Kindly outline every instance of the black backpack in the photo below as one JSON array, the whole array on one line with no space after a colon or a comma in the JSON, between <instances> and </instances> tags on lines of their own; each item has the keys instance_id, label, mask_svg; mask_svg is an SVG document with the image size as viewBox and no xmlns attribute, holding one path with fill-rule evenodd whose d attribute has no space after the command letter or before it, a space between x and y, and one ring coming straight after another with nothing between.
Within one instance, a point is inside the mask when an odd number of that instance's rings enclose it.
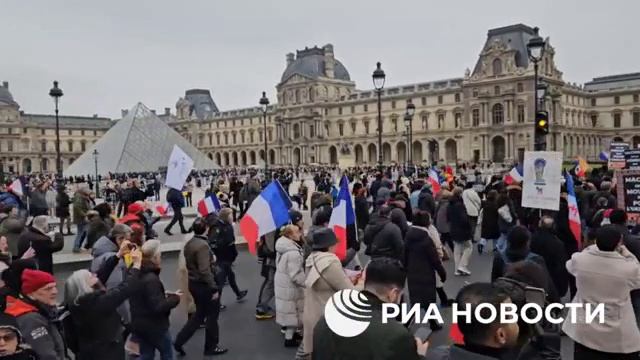
<instances>
[{"instance_id":1,"label":"black backpack","mask_svg":"<svg viewBox=\"0 0 640 360\"><path fill-rule=\"evenodd\" d=\"M65 352L69 350L77 355L79 350L79 342L77 329L70 311L67 306L60 310L60 314L57 320L60 325L61 331L65 346Z\"/></svg>"}]
</instances>

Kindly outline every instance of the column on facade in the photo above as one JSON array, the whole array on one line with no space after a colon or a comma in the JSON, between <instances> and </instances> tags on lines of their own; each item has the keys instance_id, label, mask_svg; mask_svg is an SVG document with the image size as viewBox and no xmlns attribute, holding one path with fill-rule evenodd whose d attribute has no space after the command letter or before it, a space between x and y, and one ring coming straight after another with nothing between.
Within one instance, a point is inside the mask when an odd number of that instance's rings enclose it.
<instances>
[{"instance_id":1,"label":"column on facade","mask_svg":"<svg viewBox=\"0 0 640 360\"><path fill-rule=\"evenodd\" d=\"M482 103L481 104L481 110L482 108L481 114L482 118L481 120L482 124L486 124L487 120L487 113L486 115L487 108L487 104L488 103L484 102Z\"/></svg>"}]
</instances>

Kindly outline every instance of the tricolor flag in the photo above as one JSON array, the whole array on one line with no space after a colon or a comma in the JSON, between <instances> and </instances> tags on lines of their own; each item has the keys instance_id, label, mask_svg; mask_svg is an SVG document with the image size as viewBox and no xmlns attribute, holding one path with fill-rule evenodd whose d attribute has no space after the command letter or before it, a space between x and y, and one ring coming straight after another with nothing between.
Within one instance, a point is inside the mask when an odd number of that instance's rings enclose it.
<instances>
[{"instance_id":1,"label":"tricolor flag","mask_svg":"<svg viewBox=\"0 0 640 360\"><path fill-rule=\"evenodd\" d=\"M260 237L274 231L289 222L289 216L288 211L292 206L291 200L278 181L272 181L251 204L251 205L239 223L240 231L247 242L249 250L252 254L256 254L256 243Z\"/></svg>"},{"instance_id":2,"label":"tricolor flag","mask_svg":"<svg viewBox=\"0 0 640 360\"><path fill-rule=\"evenodd\" d=\"M220 202L214 193L198 202L197 207L198 213L203 217L204 217L212 213L217 212L222 208Z\"/></svg>"},{"instance_id":3,"label":"tricolor flag","mask_svg":"<svg viewBox=\"0 0 640 360\"><path fill-rule=\"evenodd\" d=\"M583 158L579 156L578 155L575 170L575 174L580 178L585 177L587 170L588 172L589 166L587 162L584 158Z\"/></svg>"},{"instance_id":4,"label":"tricolor flag","mask_svg":"<svg viewBox=\"0 0 640 360\"><path fill-rule=\"evenodd\" d=\"M608 161L609 159L609 152L605 151L601 151L599 155L599 159L603 161Z\"/></svg>"},{"instance_id":5,"label":"tricolor flag","mask_svg":"<svg viewBox=\"0 0 640 360\"><path fill-rule=\"evenodd\" d=\"M162 216L170 215L174 212L173 211L169 203L164 203L156 206L156 211Z\"/></svg>"},{"instance_id":6,"label":"tricolor flag","mask_svg":"<svg viewBox=\"0 0 640 360\"><path fill-rule=\"evenodd\" d=\"M566 173L565 174L566 186L568 195L567 198L568 203L569 221L569 227L576 241L579 249L581 245L581 224L580 215L578 210L574 187L574 182L572 176Z\"/></svg>"},{"instance_id":7,"label":"tricolor flag","mask_svg":"<svg viewBox=\"0 0 640 360\"><path fill-rule=\"evenodd\" d=\"M519 183L523 181L523 168L522 164L519 164L513 168L510 172L506 174L504 178L504 182L509 185L515 183Z\"/></svg>"},{"instance_id":8,"label":"tricolor flag","mask_svg":"<svg viewBox=\"0 0 640 360\"><path fill-rule=\"evenodd\" d=\"M439 175L437 173L432 167L428 172L428 179L427 179L431 185L432 189L432 193L435 195L439 193L441 188L440 183Z\"/></svg>"},{"instance_id":9,"label":"tricolor flag","mask_svg":"<svg viewBox=\"0 0 640 360\"><path fill-rule=\"evenodd\" d=\"M340 182L340 189L335 202L331 215L328 227L333 230L337 238L338 242L336 250L336 254L342 261L346 256L347 246L349 237L355 240L355 216L349 190L349 182L347 177L343 176Z\"/></svg>"},{"instance_id":10,"label":"tricolor flag","mask_svg":"<svg viewBox=\"0 0 640 360\"><path fill-rule=\"evenodd\" d=\"M19 197L22 197L24 193L23 189L22 184L19 178L18 178L15 180L9 185L8 190L9 191L13 193Z\"/></svg>"}]
</instances>

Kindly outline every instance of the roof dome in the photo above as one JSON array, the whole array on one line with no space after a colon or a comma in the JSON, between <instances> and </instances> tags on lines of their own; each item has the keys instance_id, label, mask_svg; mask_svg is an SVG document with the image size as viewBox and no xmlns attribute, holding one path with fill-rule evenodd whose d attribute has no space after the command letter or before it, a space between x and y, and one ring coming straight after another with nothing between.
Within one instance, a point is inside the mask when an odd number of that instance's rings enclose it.
<instances>
[{"instance_id":1,"label":"roof dome","mask_svg":"<svg viewBox=\"0 0 640 360\"><path fill-rule=\"evenodd\" d=\"M287 56L287 66L281 78L282 83L290 77L295 74L313 78L324 77L330 77L338 80L351 81L350 76L345 66L338 60L333 57L333 48L329 45L322 48L315 47L310 49L298 50L294 61L292 53ZM334 63L334 73L332 77L327 75L326 70L325 63L327 59L332 59Z\"/></svg>"},{"instance_id":2,"label":"roof dome","mask_svg":"<svg viewBox=\"0 0 640 360\"><path fill-rule=\"evenodd\" d=\"M0 105L17 105L17 104L14 100L12 95L9 91L7 82L4 82L0 87Z\"/></svg>"}]
</instances>

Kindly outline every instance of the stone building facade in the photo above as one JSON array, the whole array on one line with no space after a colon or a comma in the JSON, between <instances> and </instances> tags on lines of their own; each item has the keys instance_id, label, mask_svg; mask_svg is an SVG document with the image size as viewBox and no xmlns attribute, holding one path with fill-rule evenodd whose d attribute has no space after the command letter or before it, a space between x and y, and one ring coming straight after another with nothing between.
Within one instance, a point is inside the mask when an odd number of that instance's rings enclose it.
<instances>
[{"instance_id":1,"label":"stone building facade","mask_svg":"<svg viewBox=\"0 0 640 360\"><path fill-rule=\"evenodd\" d=\"M55 173L56 169L55 132L55 115L28 114L22 111L10 92L8 82L4 82L0 88L0 173L6 172L24 174L36 172ZM111 127L112 123L110 119L96 116L88 117L59 115L61 161L64 169L76 159Z\"/></svg>"},{"instance_id":2,"label":"stone building facade","mask_svg":"<svg viewBox=\"0 0 640 360\"><path fill-rule=\"evenodd\" d=\"M382 152L385 163L403 163L407 158L407 146L413 146L413 162L438 160L442 161L509 162L521 158L525 150L533 150L534 96L534 70L527 54L526 44L534 34L532 27L519 24L490 30L486 42L473 69L467 69L463 77L389 87L382 89L383 144ZM285 70L277 86L277 103L268 106L266 127L269 163L281 165L338 163L339 151L345 147L354 153L357 164L374 165L377 160L377 95L375 90L358 90L344 65L335 57L333 45L307 48L286 55ZM543 106L550 112L551 132L547 140L549 150L562 151L567 160L579 155L595 161L613 139L627 141L637 147L640 143L640 73L601 77L582 85L566 82L555 62L555 49L547 37L544 57L539 64L540 78L550 87ZM218 111L208 90L191 89L176 104L177 114L166 119L173 127L221 166L240 166L259 165L264 155L262 110L257 106L228 111ZM413 144L407 144L404 117L406 105L410 99L417 108L412 122ZM393 77L393 69L386 69L388 79Z\"/></svg>"}]
</instances>

